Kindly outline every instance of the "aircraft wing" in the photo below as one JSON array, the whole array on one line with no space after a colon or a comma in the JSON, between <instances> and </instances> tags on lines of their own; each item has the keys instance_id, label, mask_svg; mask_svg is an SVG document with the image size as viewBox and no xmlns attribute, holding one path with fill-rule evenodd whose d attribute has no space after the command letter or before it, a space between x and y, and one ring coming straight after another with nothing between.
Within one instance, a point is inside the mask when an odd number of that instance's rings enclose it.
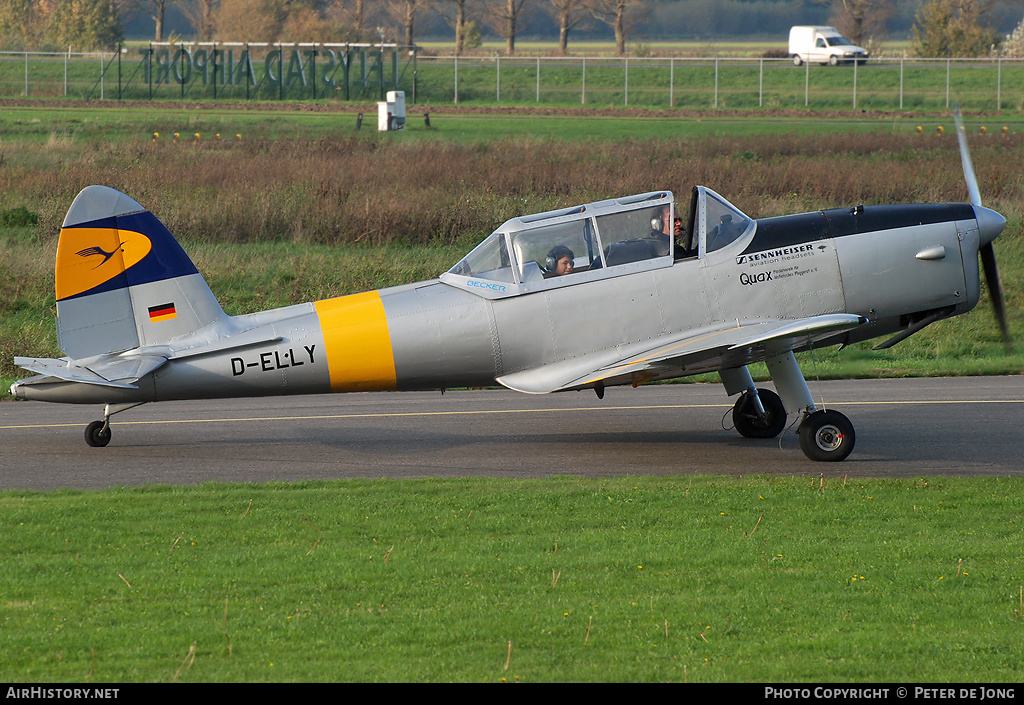
<instances>
[{"instance_id":1,"label":"aircraft wing","mask_svg":"<svg viewBox=\"0 0 1024 705\"><path fill-rule=\"evenodd\" d=\"M538 394L589 387L599 382L607 386L630 383L635 386L656 379L681 376L741 366L812 344L866 323L866 318L853 314L831 314L796 320L734 321L661 338L652 345L650 341L619 347L502 376L496 381L516 391Z\"/></svg>"}]
</instances>

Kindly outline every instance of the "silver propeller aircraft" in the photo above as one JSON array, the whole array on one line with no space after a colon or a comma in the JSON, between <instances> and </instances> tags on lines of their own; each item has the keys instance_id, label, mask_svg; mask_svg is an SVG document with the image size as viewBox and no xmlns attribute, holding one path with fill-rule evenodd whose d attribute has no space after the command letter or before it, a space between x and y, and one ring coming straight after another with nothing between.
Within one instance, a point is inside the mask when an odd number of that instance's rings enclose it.
<instances>
[{"instance_id":1,"label":"silver propeller aircraft","mask_svg":"<svg viewBox=\"0 0 1024 705\"><path fill-rule=\"evenodd\" d=\"M590 388L601 398L608 387L717 371L728 396L739 395L731 414L737 431L745 437L772 438L784 431L789 412L801 415L798 430L802 451L813 460L838 461L847 457L855 445L854 427L841 412L817 409L793 353L891 335L880 347L892 345L937 320L969 312L980 299L979 254L1005 336L1005 313L992 244L1007 221L982 205L962 129L957 129L971 203L863 206L754 220L709 188L694 186L681 235L673 232L677 206L671 191L652 192L515 218L506 222L439 279L244 315L227 316L182 247L152 213L124 194L103 186L86 187L75 199L62 226L56 258L57 329L63 359L15 358L16 364L39 375L13 383L10 391L18 399L105 405L103 419L89 424L84 435L89 446L105 446L111 439L110 416L140 404L153 401L380 390L430 390L499 384L531 395ZM778 393L756 387L746 365L764 360Z\"/></svg>"}]
</instances>

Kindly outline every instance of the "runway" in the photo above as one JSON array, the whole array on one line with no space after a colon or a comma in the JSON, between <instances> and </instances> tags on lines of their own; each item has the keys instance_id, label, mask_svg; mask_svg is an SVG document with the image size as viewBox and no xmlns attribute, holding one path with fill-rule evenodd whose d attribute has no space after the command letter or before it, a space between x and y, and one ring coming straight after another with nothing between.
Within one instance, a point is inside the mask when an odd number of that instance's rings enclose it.
<instances>
[{"instance_id":1,"label":"runway","mask_svg":"<svg viewBox=\"0 0 1024 705\"><path fill-rule=\"evenodd\" d=\"M0 489L100 488L160 484L185 485L210 481L237 482L299 481L346 478L606 476L768 473L799 476L912 477L923 475L1009 475L1024 472L1024 448L1019 435L1024 423L1024 376L809 382L815 402L846 413L855 426L858 441L851 457L839 464L811 462L799 449L793 428L772 441L743 439L730 427L732 401L718 384L682 384L608 389L602 401L589 391L531 397L502 389L423 393L379 393L162 403L142 406L112 417L113 440L106 448L88 448L82 435L87 423L102 416L101 407L20 402L0 403Z\"/></svg>"}]
</instances>

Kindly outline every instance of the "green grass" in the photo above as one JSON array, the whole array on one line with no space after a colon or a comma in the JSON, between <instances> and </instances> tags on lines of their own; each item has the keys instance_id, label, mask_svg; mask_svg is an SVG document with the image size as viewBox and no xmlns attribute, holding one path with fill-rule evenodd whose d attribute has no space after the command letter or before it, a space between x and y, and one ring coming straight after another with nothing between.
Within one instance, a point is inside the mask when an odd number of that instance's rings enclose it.
<instances>
[{"instance_id":1,"label":"green grass","mask_svg":"<svg viewBox=\"0 0 1024 705\"><path fill-rule=\"evenodd\" d=\"M149 84L137 50L127 53L121 63L110 64L100 88L100 63L95 59L74 59L65 66L63 54L52 57L34 56L28 63L19 55L0 56L0 95L12 98L124 101L145 105L154 101L176 101L212 105L224 101L249 103L295 101L306 106L371 107L390 89L403 90L410 105L468 104L473 105L614 106L709 109L765 109L943 111L954 101L971 110L1023 112L1024 61L955 60L947 67L945 60L877 58L860 67L794 67L789 59L759 59L765 48L755 44L661 43L633 45L630 57L609 56L601 44L576 44L570 57L554 57L550 43L520 45L518 56L508 57L493 49L455 59L427 52L414 61L403 53L396 62L386 55L383 79L374 57L354 52L347 86L341 69L329 73L336 85L326 87L321 80L330 63L319 62L314 95L311 63L305 63L300 79L298 63L291 65L284 90L263 80L263 58L256 60L258 89L243 84L214 86L208 73L205 85L196 71L183 87L175 81Z\"/></svg>"},{"instance_id":2,"label":"green grass","mask_svg":"<svg viewBox=\"0 0 1024 705\"><path fill-rule=\"evenodd\" d=\"M446 479L124 489L105 492L1 493L0 600L0 679L10 682L447 681L904 682L1016 682L1024 662L1021 592L1024 574L1021 478L882 480L688 477L542 480Z\"/></svg>"}]
</instances>

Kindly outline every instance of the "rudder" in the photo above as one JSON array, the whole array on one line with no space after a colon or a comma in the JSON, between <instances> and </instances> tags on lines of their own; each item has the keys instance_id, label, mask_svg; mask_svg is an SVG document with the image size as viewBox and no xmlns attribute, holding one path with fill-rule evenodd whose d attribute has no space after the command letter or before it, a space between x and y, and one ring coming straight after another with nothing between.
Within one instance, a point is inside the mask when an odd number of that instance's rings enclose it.
<instances>
[{"instance_id":1,"label":"rudder","mask_svg":"<svg viewBox=\"0 0 1024 705\"><path fill-rule=\"evenodd\" d=\"M60 347L71 358L77 359L150 345L158 345L199 330L226 316L193 263L172 235L154 215L128 196L105 186L89 186L79 193L69 210L62 227L57 249L56 270L57 327Z\"/></svg>"}]
</instances>

